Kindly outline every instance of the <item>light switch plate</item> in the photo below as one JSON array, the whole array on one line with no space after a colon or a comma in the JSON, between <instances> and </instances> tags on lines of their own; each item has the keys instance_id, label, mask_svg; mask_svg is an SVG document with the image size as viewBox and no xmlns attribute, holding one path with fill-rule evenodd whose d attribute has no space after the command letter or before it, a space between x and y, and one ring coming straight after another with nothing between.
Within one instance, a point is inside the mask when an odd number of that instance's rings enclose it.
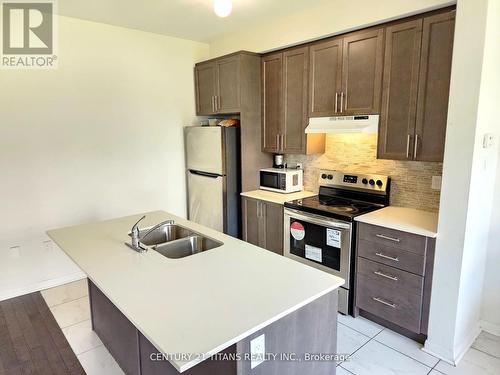
<instances>
[{"instance_id":1,"label":"light switch plate","mask_svg":"<svg viewBox=\"0 0 500 375\"><path fill-rule=\"evenodd\" d=\"M431 187L433 190L441 190L442 178L442 176L433 176L432 178L432 182Z\"/></svg>"},{"instance_id":2,"label":"light switch plate","mask_svg":"<svg viewBox=\"0 0 500 375\"><path fill-rule=\"evenodd\" d=\"M262 335L250 341L251 368L252 369L253 369L265 361L265 336L263 333Z\"/></svg>"}]
</instances>

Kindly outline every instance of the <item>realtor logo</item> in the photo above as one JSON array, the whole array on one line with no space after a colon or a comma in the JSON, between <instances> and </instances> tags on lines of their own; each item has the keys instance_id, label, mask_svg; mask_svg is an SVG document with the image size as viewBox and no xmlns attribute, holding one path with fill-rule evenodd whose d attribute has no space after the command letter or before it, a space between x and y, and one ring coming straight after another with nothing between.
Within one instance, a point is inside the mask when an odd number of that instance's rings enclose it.
<instances>
[{"instance_id":1,"label":"realtor logo","mask_svg":"<svg viewBox=\"0 0 500 375\"><path fill-rule=\"evenodd\" d=\"M54 55L54 1L29 2L9 1L2 1L2 68L18 68L22 69L39 68L54 68L58 57Z\"/></svg>"}]
</instances>

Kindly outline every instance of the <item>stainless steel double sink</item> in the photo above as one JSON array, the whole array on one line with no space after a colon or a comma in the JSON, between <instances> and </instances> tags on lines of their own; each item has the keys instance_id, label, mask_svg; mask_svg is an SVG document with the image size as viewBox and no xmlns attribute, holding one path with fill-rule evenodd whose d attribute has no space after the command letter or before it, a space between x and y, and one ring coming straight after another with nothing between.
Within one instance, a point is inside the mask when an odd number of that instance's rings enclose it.
<instances>
[{"instance_id":1,"label":"stainless steel double sink","mask_svg":"<svg viewBox=\"0 0 500 375\"><path fill-rule=\"evenodd\" d=\"M175 259L183 258L198 253L216 248L223 245L223 243L194 231L181 225L176 224L172 221L163 224L157 227L153 230L147 228L139 230L140 245L149 250L153 250L168 258Z\"/></svg>"}]
</instances>

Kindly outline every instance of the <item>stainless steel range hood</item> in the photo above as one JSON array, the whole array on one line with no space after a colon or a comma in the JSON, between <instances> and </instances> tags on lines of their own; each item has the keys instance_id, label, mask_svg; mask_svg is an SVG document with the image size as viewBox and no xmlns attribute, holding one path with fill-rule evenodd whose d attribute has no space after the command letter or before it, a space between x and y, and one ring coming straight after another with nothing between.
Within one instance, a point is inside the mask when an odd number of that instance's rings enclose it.
<instances>
[{"instance_id":1,"label":"stainless steel range hood","mask_svg":"<svg viewBox=\"0 0 500 375\"><path fill-rule=\"evenodd\" d=\"M346 116L328 117L310 118L309 123L305 130L305 133L378 133L379 115L357 115L355 116Z\"/></svg>"}]
</instances>

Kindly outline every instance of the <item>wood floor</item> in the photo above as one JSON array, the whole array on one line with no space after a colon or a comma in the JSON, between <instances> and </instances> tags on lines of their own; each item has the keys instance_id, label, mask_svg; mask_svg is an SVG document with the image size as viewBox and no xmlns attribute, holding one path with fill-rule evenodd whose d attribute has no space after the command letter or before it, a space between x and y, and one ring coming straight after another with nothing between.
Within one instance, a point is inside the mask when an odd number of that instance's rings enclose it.
<instances>
[{"instance_id":1,"label":"wood floor","mask_svg":"<svg viewBox=\"0 0 500 375\"><path fill-rule=\"evenodd\" d=\"M0 375L37 374L43 375L50 374L86 374L70 346L40 293L33 293L27 295L0 302Z\"/></svg>"}]
</instances>

